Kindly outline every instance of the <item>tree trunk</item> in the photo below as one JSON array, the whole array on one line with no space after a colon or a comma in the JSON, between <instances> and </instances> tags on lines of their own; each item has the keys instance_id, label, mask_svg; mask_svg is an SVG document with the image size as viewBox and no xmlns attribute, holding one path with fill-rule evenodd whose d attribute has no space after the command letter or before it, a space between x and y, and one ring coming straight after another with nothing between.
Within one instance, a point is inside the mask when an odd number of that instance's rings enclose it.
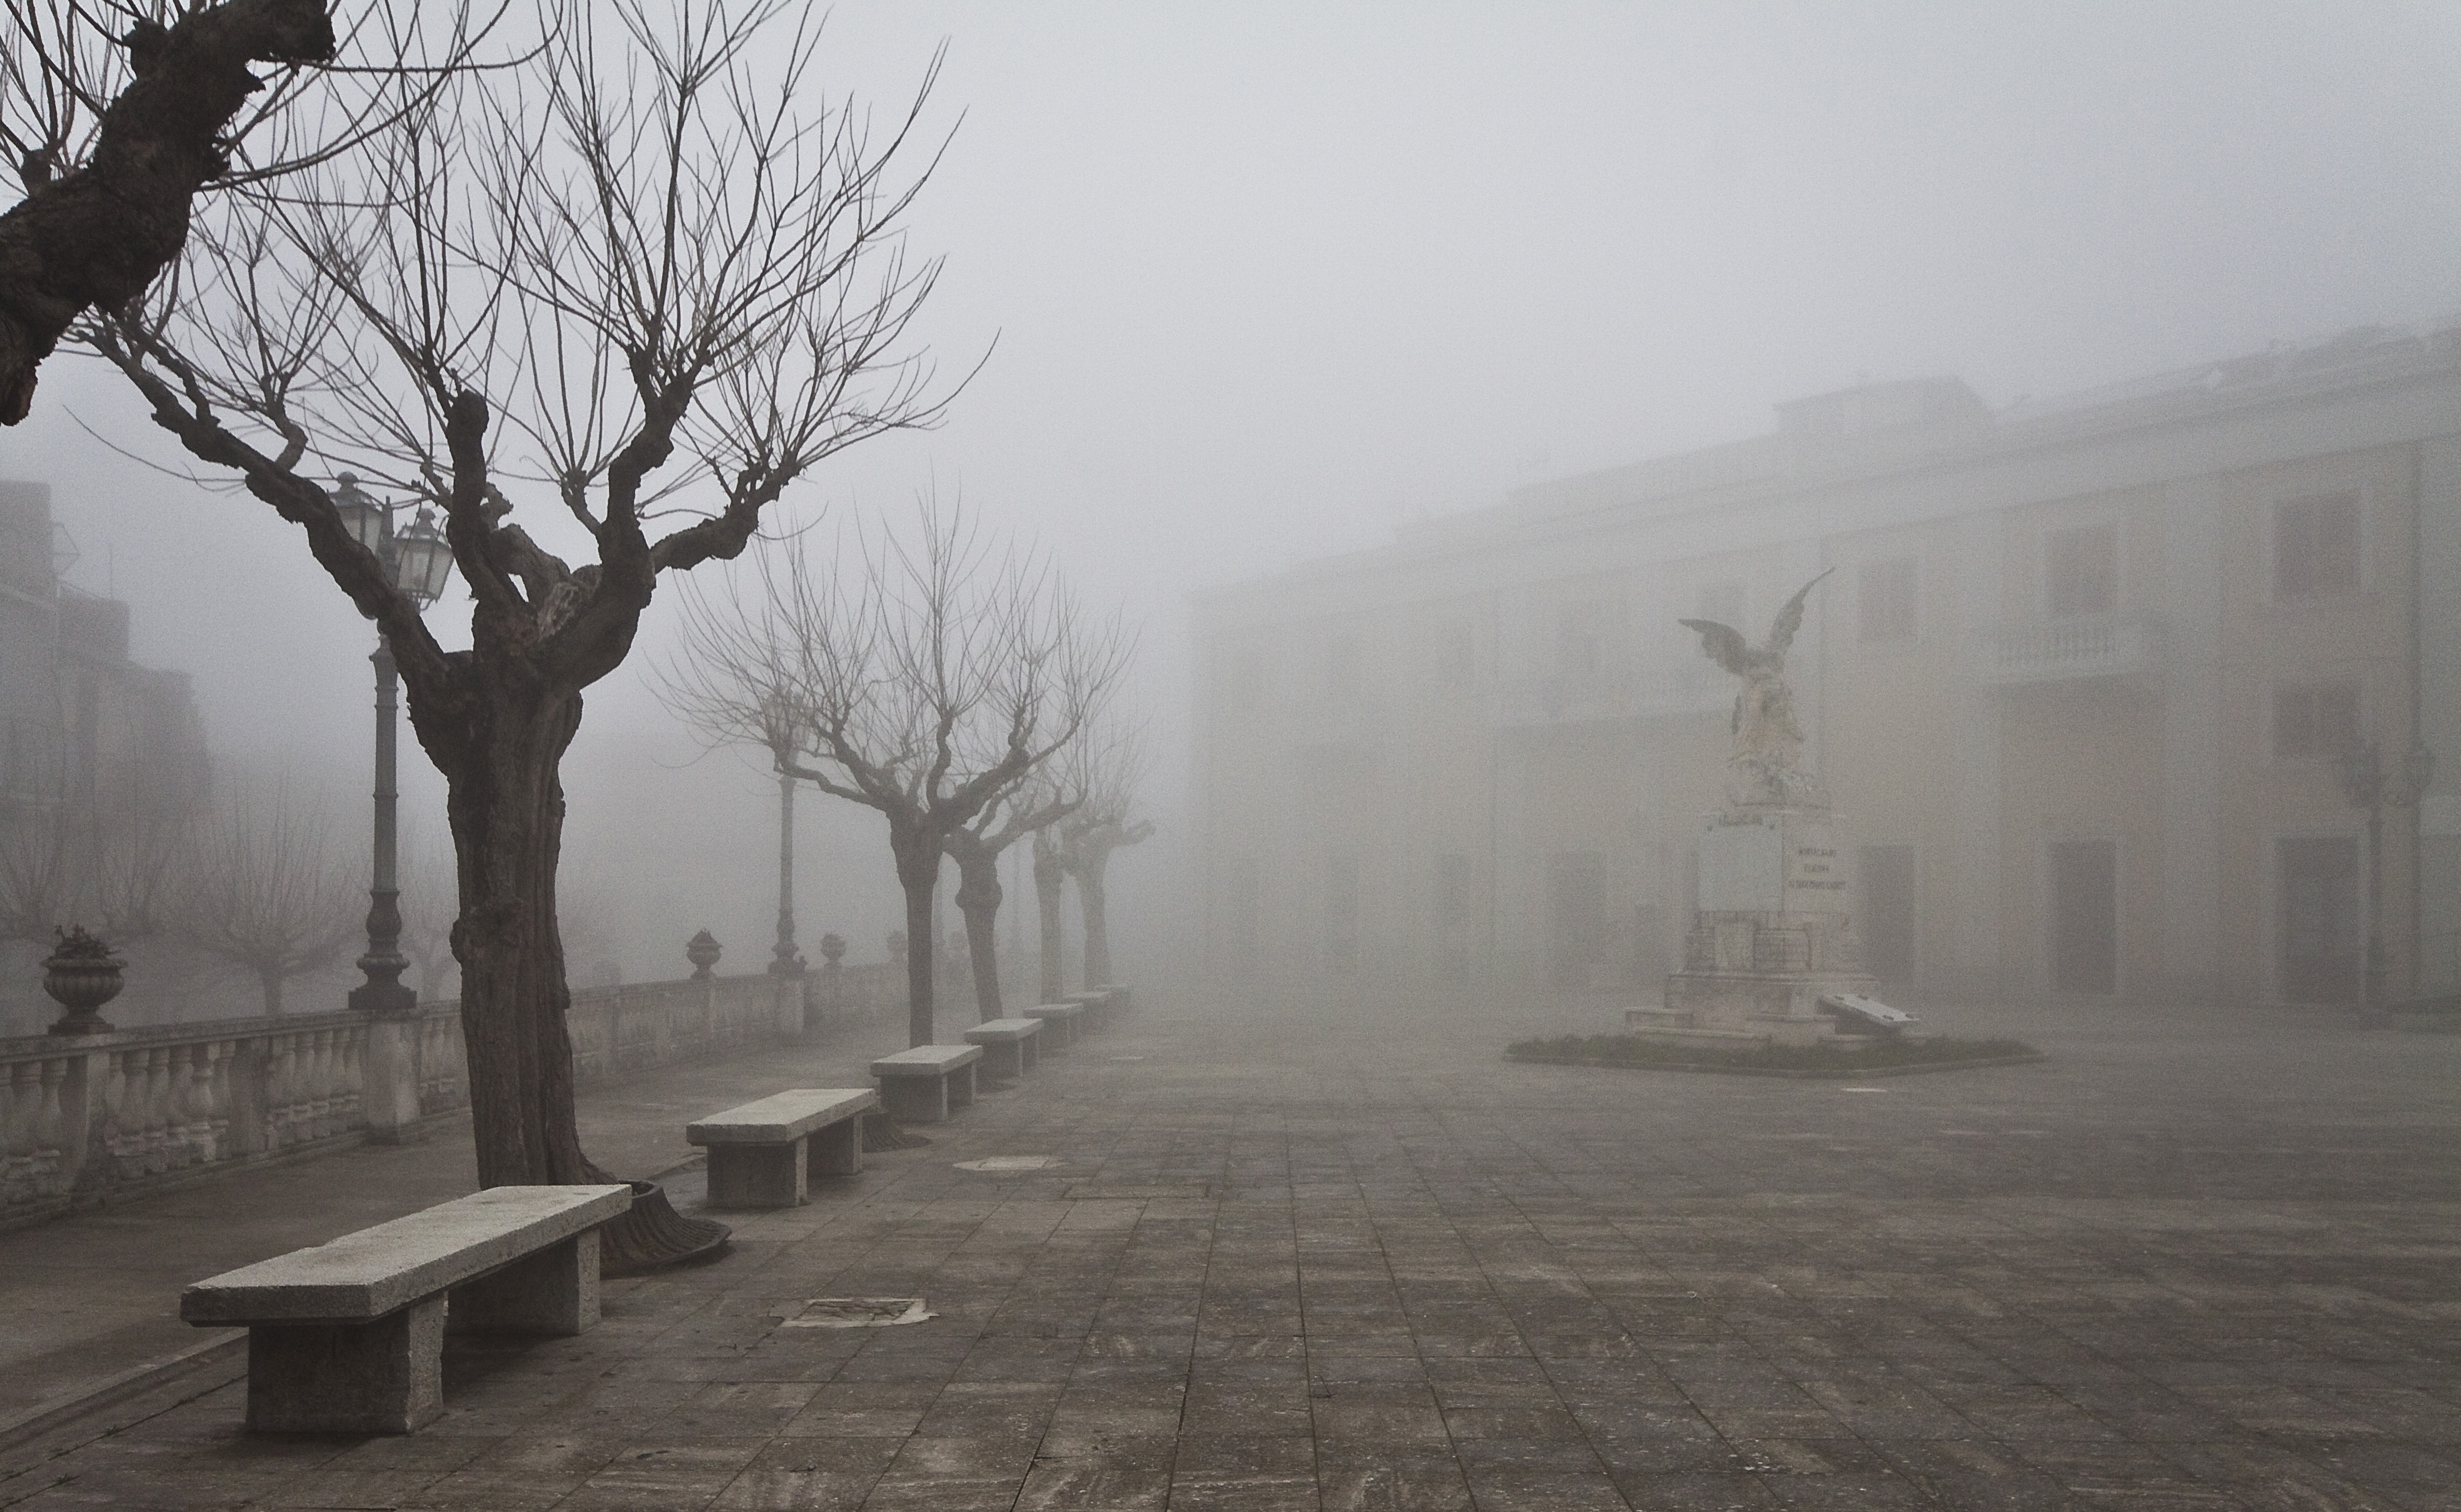
<instances>
[{"instance_id":1,"label":"tree trunk","mask_svg":"<svg viewBox=\"0 0 2461 1512\"><path fill-rule=\"evenodd\" d=\"M1107 939L1106 904L1103 878L1108 853L1098 848L1084 860L1077 874L1084 931L1083 986L1087 990L1110 986L1112 968Z\"/></svg>"},{"instance_id":2,"label":"tree trunk","mask_svg":"<svg viewBox=\"0 0 2461 1512\"><path fill-rule=\"evenodd\" d=\"M907 964L910 999L910 1046L931 1045L934 1034L934 974L936 944L933 932L934 902L941 852L936 838L925 844L924 837L903 833L892 823L891 847L906 903Z\"/></svg>"},{"instance_id":3,"label":"tree trunk","mask_svg":"<svg viewBox=\"0 0 2461 1512\"><path fill-rule=\"evenodd\" d=\"M997 913L1003 899L1003 890L997 878L997 854L986 851L975 857L959 861L960 884L954 898L964 920L969 956L980 1019L986 1023L1004 1016L998 976L995 929Z\"/></svg>"},{"instance_id":4,"label":"tree trunk","mask_svg":"<svg viewBox=\"0 0 2461 1512\"><path fill-rule=\"evenodd\" d=\"M277 969L260 969L259 973L265 1016L278 1016L284 1012L284 976Z\"/></svg>"},{"instance_id":5,"label":"tree trunk","mask_svg":"<svg viewBox=\"0 0 2461 1512\"><path fill-rule=\"evenodd\" d=\"M1040 939L1039 953L1039 1002L1058 1003L1064 998L1064 908L1063 892L1065 870L1058 857L1038 843L1033 859L1033 874L1037 898Z\"/></svg>"},{"instance_id":6,"label":"tree trunk","mask_svg":"<svg viewBox=\"0 0 2461 1512\"><path fill-rule=\"evenodd\" d=\"M573 1072L566 1018L569 1003L555 907L555 876L565 807L557 768L580 720L581 699L572 694L540 710L510 707L508 698L489 698L488 728L475 732L464 769L447 771L449 817L456 844L461 907L451 937L461 969L461 1013L481 1185L580 1183L610 1180L582 1154L575 1126Z\"/></svg>"}]
</instances>

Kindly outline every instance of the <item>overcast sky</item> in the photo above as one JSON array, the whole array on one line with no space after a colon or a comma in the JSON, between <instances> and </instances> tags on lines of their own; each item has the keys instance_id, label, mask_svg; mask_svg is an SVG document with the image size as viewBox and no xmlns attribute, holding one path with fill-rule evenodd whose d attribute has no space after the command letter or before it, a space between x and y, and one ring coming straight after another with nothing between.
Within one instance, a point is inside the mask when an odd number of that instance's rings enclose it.
<instances>
[{"instance_id":1,"label":"overcast sky","mask_svg":"<svg viewBox=\"0 0 2461 1512\"><path fill-rule=\"evenodd\" d=\"M957 133L912 220L913 249L948 259L927 332L951 370L997 348L943 429L850 453L808 484L808 507L895 507L931 481L1054 548L1095 602L1121 605L1146 628L1145 696L1177 760L1187 592L1384 539L1397 521L1491 501L1508 486L1766 430L1773 402L1858 381L1955 373L1995 405L2366 324L2461 311L2461 8L2448 4L1746 5L982 5L898 2L840 4L824 80L893 108L948 42L933 119ZM263 506L170 483L108 456L77 422L125 444L152 446L134 398L99 373L53 364L30 423L0 434L0 476L47 479L83 554L74 580L134 602L140 659L191 671L215 746L235 759L330 772L355 799L366 773L366 628ZM570 764L574 850L655 889L630 913L756 943L764 932L764 784L739 761L700 762L629 668L601 686ZM875 936L894 913L884 853L868 826L845 818L812 831L820 862L804 927ZM1169 825L1180 775L1164 771L1155 797Z\"/></svg>"}]
</instances>

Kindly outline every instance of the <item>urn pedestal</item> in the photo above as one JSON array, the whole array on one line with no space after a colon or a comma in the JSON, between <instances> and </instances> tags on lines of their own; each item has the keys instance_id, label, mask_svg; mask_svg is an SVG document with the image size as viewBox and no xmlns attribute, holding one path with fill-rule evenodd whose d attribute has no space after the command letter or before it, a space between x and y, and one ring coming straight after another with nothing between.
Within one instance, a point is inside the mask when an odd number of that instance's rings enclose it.
<instances>
[{"instance_id":1,"label":"urn pedestal","mask_svg":"<svg viewBox=\"0 0 2461 1512\"><path fill-rule=\"evenodd\" d=\"M47 1032L54 1035L85 1035L115 1033L114 1026L101 1018L97 1011L122 991L124 961L101 951L98 940L94 950L75 950L72 942L45 960L44 990L67 1011Z\"/></svg>"},{"instance_id":2,"label":"urn pedestal","mask_svg":"<svg viewBox=\"0 0 2461 1512\"><path fill-rule=\"evenodd\" d=\"M1807 1046L1838 1037L1837 1022L1819 1006L1823 996L1846 993L1871 995L1878 985L1865 968L1849 911L1850 876L1831 813L1823 806L1742 807L1707 818L1701 837L1696 908L1685 941L1683 968L1668 978L1663 1008L1628 1010L1628 1026L1648 1037L1689 1042Z\"/></svg>"}]
</instances>

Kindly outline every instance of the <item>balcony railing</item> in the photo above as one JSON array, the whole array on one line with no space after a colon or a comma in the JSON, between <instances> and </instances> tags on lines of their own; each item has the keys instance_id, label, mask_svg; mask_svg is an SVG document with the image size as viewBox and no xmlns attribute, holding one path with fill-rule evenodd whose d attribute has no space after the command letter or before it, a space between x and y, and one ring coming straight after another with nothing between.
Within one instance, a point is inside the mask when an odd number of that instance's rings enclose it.
<instances>
[{"instance_id":1,"label":"balcony railing","mask_svg":"<svg viewBox=\"0 0 2461 1512\"><path fill-rule=\"evenodd\" d=\"M2000 625L1986 630L1981 672L1985 682L2008 685L2127 675L2151 671L2158 666L2162 645L2159 623L2142 616L2083 616Z\"/></svg>"}]
</instances>

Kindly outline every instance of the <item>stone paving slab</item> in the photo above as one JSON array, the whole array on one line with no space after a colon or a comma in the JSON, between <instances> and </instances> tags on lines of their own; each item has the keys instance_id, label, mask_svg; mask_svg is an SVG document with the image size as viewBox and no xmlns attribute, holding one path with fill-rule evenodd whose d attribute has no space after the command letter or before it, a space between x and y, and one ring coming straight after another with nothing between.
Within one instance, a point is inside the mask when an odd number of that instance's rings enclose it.
<instances>
[{"instance_id":1,"label":"stone paving slab","mask_svg":"<svg viewBox=\"0 0 2461 1512\"><path fill-rule=\"evenodd\" d=\"M249 1439L235 1385L166 1385L117 1434L66 1431L0 1458L0 1506L1314 1508L1866 1507L2440 1509L2461 1507L2460 1042L2364 1033L2279 1017L2073 1010L1948 1024L1961 1033L2023 1033L2054 1053L2044 1064L1860 1086L1507 1065L1493 1057L1509 1032L1345 1019L1338 1040L1310 1022L1142 1015L1018 1090L998 1093L808 1206L741 1217L737 1253L712 1266L609 1285L602 1326L575 1339L454 1346L443 1418L410 1437ZM813 1297L925 1297L931 1321L867 1330L786 1327ZM956 1162L1029 1153L1061 1158L1044 1168L963 1171Z\"/></svg>"}]
</instances>

